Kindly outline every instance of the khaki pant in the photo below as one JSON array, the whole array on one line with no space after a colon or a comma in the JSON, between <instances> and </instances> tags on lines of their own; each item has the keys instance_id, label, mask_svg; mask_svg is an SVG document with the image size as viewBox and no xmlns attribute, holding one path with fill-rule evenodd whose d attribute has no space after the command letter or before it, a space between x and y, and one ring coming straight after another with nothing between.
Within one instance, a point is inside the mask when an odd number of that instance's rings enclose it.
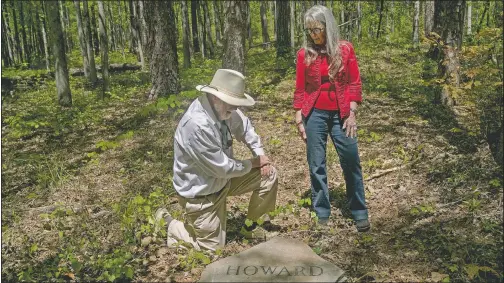
<instances>
[{"instance_id":1,"label":"khaki pant","mask_svg":"<svg viewBox=\"0 0 504 283\"><path fill-rule=\"evenodd\" d=\"M215 251L216 249L224 247L226 238L226 221L227 223L226 200L227 196L234 196L244 194L253 191L249 205L247 218L253 221L257 220L263 215L274 210L276 201L278 183L276 169L272 167L273 173L268 177L262 178L260 172L260 168L254 168L247 174L241 177L233 178L228 183L225 188L218 193L207 196L190 199L179 196L179 203L185 211L185 223L174 219L170 224L168 228L168 239L167 243L170 248L180 240L192 244L196 250L201 250L206 249Z\"/></svg>"}]
</instances>

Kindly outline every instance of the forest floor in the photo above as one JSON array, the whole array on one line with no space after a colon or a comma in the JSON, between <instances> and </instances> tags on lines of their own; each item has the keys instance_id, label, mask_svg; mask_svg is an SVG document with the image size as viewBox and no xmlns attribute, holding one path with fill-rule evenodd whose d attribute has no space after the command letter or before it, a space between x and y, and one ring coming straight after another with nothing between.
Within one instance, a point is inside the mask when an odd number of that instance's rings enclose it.
<instances>
[{"instance_id":1,"label":"forest floor","mask_svg":"<svg viewBox=\"0 0 504 283\"><path fill-rule=\"evenodd\" d=\"M279 228L279 236L304 241L321 257L344 269L351 281L409 281L502 280L503 267L502 248L502 178L486 144L471 129L473 121L464 118L465 107L456 108L457 113L431 102L433 89L423 83L422 52L384 49L358 53L364 87L364 101L359 110L359 148L372 230L366 233L357 233L346 207L345 185L335 148L328 142L327 164L332 210L330 226L322 228L317 225L307 202L310 188L305 145L297 135L291 106L294 80L292 71L256 88L256 106L244 110L250 118L278 172L279 184L276 217L272 220ZM160 204L166 206L179 219L181 212L171 190L172 140L179 111L188 105L189 99L154 103L145 101L146 84L139 81L140 86L131 96L111 102L101 108L102 119L61 135L40 134L18 139L11 138L7 118L14 115L15 106L3 104L8 112L2 118L2 275L8 278L44 280L51 278L78 279L92 278L106 272L109 280L134 275L134 280L194 282L198 280L206 263L241 252L259 243L244 240L238 232L245 219L249 195L230 197L227 204L229 213L227 245L218 255L167 250L162 236L152 234L149 217ZM236 156L246 158L251 155L243 145L236 145ZM167 110L158 110L162 103L178 105ZM201 70L208 78L214 70ZM264 95L261 88L269 89Z\"/></svg>"}]
</instances>

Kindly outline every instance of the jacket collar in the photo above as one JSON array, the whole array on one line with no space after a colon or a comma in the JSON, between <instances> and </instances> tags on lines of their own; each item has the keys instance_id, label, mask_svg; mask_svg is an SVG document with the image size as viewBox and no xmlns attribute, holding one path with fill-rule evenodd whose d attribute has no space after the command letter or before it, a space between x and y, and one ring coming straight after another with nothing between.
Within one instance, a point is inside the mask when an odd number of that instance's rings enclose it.
<instances>
[{"instance_id":1,"label":"jacket collar","mask_svg":"<svg viewBox=\"0 0 504 283\"><path fill-rule=\"evenodd\" d=\"M202 108L206 114L215 125L219 128L220 128L221 121L217 118L215 113L209 101L206 93L203 93L198 99L202 107Z\"/></svg>"}]
</instances>

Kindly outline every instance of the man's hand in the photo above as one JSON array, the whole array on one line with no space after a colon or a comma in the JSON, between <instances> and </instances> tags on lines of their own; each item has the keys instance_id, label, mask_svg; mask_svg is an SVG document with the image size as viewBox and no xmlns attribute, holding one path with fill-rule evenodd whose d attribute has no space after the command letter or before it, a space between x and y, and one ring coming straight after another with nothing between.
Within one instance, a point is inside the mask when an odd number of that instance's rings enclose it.
<instances>
[{"instance_id":1,"label":"man's hand","mask_svg":"<svg viewBox=\"0 0 504 283\"><path fill-rule=\"evenodd\" d=\"M261 172L261 176L266 177L270 176L272 172L272 167L270 164L269 158L268 157L264 155L260 155L253 159L252 160L252 168L260 168Z\"/></svg>"},{"instance_id":2,"label":"man's hand","mask_svg":"<svg viewBox=\"0 0 504 283\"><path fill-rule=\"evenodd\" d=\"M256 168L265 166L266 165L270 164L269 158L267 156L263 155L260 155L256 157L252 159L251 158L252 164L252 168Z\"/></svg>"}]
</instances>

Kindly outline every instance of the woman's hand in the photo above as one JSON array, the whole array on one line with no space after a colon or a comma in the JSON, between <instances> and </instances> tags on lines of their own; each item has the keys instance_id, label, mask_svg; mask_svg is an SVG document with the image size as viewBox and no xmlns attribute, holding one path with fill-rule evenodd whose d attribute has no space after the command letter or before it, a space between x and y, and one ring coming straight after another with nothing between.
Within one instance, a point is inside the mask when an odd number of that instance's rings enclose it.
<instances>
[{"instance_id":1,"label":"woman's hand","mask_svg":"<svg viewBox=\"0 0 504 283\"><path fill-rule=\"evenodd\" d=\"M350 116L345 119L342 129L346 130L346 136L348 137L355 138L357 135L357 128L356 115L354 112L350 112Z\"/></svg>"},{"instance_id":2,"label":"woman's hand","mask_svg":"<svg viewBox=\"0 0 504 283\"><path fill-rule=\"evenodd\" d=\"M303 122L302 121L302 117L301 110L296 110L295 117L295 121L298 132L303 141L306 143L306 134Z\"/></svg>"}]
</instances>

